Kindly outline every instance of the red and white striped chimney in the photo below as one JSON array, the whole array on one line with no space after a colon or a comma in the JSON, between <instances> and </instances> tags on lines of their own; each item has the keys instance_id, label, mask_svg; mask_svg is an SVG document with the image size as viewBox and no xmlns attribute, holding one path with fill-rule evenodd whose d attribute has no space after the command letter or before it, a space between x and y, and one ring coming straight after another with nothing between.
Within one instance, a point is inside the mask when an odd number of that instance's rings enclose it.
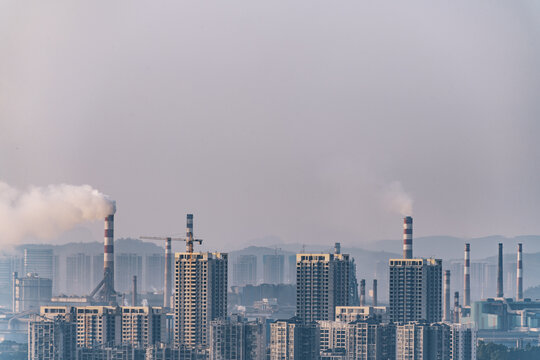
<instances>
[{"instance_id":1,"label":"red and white striped chimney","mask_svg":"<svg viewBox=\"0 0 540 360\"><path fill-rule=\"evenodd\" d=\"M517 300L519 301L523 300L523 273L522 252L522 243L518 243L517 264Z\"/></svg>"},{"instance_id":2,"label":"red and white striped chimney","mask_svg":"<svg viewBox=\"0 0 540 360\"><path fill-rule=\"evenodd\" d=\"M114 211L113 214L108 215L105 219L104 228L104 267L105 287L109 289L114 291Z\"/></svg>"},{"instance_id":3,"label":"red and white striped chimney","mask_svg":"<svg viewBox=\"0 0 540 360\"><path fill-rule=\"evenodd\" d=\"M470 244L466 242L465 246L464 257L464 286L463 305L466 306L470 306Z\"/></svg>"},{"instance_id":4,"label":"red and white striped chimney","mask_svg":"<svg viewBox=\"0 0 540 360\"><path fill-rule=\"evenodd\" d=\"M412 259L413 257L412 237L413 231L412 229L413 221L412 217L408 216L404 218L403 223L403 229L404 227L403 235L403 258L406 259Z\"/></svg>"}]
</instances>

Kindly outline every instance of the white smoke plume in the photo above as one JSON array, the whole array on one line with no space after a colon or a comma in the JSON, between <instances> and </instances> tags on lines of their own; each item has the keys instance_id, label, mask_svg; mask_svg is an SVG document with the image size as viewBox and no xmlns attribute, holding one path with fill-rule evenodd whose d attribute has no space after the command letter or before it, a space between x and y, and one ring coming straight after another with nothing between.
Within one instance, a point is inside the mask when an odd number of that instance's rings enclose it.
<instances>
[{"instance_id":1,"label":"white smoke plume","mask_svg":"<svg viewBox=\"0 0 540 360\"><path fill-rule=\"evenodd\" d=\"M115 211L115 203L107 196L88 185L79 186L63 184L44 187L31 187L26 191L22 192L1 181L0 184L0 244L6 245L15 244L28 237L43 239L50 239L66 231L83 222L102 219Z\"/></svg>"},{"instance_id":2,"label":"white smoke plume","mask_svg":"<svg viewBox=\"0 0 540 360\"><path fill-rule=\"evenodd\" d=\"M403 216L411 216L413 209L413 200L411 195L405 191L400 181L394 181L385 189L384 196L383 200L388 210L399 213Z\"/></svg>"}]
</instances>

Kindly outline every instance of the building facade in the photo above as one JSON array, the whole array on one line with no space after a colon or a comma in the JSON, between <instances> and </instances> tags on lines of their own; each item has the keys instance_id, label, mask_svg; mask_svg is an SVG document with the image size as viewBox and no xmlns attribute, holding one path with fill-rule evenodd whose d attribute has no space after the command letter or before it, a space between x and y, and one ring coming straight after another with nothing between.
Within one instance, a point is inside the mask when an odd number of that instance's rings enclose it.
<instances>
[{"instance_id":1,"label":"building facade","mask_svg":"<svg viewBox=\"0 0 540 360\"><path fill-rule=\"evenodd\" d=\"M354 292L352 289L356 284L356 280L352 271L353 263L348 254L333 253L335 254L297 254L297 279L296 283L297 289L297 317L302 321L309 323L314 321L327 320L335 320L335 306L347 306L352 305Z\"/></svg>"},{"instance_id":2,"label":"building facade","mask_svg":"<svg viewBox=\"0 0 540 360\"><path fill-rule=\"evenodd\" d=\"M175 291L174 300L175 322L175 344L191 347L208 345L209 326L211 321L226 316L227 312L227 273L228 257L226 253L192 252L194 253L175 253Z\"/></svg>"},{"instance_id":3,"label":"building facade","mask_svg":"<svg viewBox=\"0 0 540 360\"><path fill-rule=\"evenodd\" d=\"M416 321L425 320L430 323L442 321L442 260L438 259L390 259L389 300L389 306L388 310L390 321L404 324L411 321Z\"/></svg>"},{"instance_id":4,"label":"building facade","mask_svg":"<svg viewBox=\"0 0 540 360\"><path fill-rule=\"evenodd\" d=\"M270 325L270 360L318 360L320 357L320 335L318 323L305 323L296 318L286 320L278 320Z\"/></svg>"}]
</instances>

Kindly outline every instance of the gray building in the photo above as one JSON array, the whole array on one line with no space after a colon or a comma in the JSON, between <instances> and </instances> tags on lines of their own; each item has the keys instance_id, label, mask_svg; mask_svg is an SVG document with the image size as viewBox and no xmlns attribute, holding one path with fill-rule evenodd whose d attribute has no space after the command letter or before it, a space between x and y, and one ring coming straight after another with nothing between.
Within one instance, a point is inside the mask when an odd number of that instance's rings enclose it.
<instances>
[{"instance_id":1,"label":"gray building","mask_svg":"<svg viewBox=\"0 0 540 360\"><path fill-rule=\"evenodd\" d=\"M44 278L50 279L54 281L53 251L51 248L35 245L37 246L29 246L24 249L24 271L26 274L31 273L36 273L39 277Z\"/></svg>"},{"instance_id":2,"label":"gray building","mask_svg":"<svg viewBox=\"0 0 540 360\"><path fill-rule=\"evenodd\" d=\"M210 341L209 356L210 360L262 360L266 359L264 325L262 322L247 322L247 320L239 316L231 316L230 318L213 320L210 326Z\"/></svg>"},{"instance_id":3,"label":"gray building","mask_svg":"<svg viewBox=\"0 0 540 360\"><path fill-rule=\"evenodd\" d=\"M336 253L332 254L297 254L297 279L296 283L297 291L297 295L296 314L299 319L307 323L322 320L335 320L335 306L347 306L352 305L354 292L353 288L356 284L356 279L351 269L353 263L348 254Z\"/></svg>"},{"instance_id":4,"label":"gray building","mask_svg":"<svg viewBox=\"0 0 540 360\"><path fill-rule=\"evenodd\" d=\"M267 284L280 284L284 283L284 255L273 254L269 255L263 255L263 282Z\"/></svg>"},{"instance_id":5,"label":"gray building","mask_svg":"<svg viewBox=\"0 0 540 360\"><path fill-rule=\"evenodd\" d=\"M14 273L13 282L13 312L21 312L29 310L38 310L43 305L51 301L52 294L52 280L47 278L43 278L31 273L25 277L19 278L16 273Z\"/></svg>"},{"instance_id":6,"label":"gray building","mask_svg":"<svg viewBox=\"0 0 540 360\"><path fill-rule=\"evenodd\" d=\"M320 336L319 327L316 322L309 323L305 323L296 318L285 320L278 320L270 325L270 360L318 360L320 357Z\"/></svg>"},{"instance_id":7,"label":"gray building","mask_svg":"<svg viewBox=\"0 0 540 360\"><path fill-rule=\"evenodd\" d=\"M396 356L397 360L430 360L434 359L447 360L476 360L476 331L468 326L460 324L434 323L420 322L412 322L407 324L397 326L396 337Z\"/></svg>"},{"instance_id":8,"label":"gray building","mask_svg":"<svg viewBox=\"0 0 540 360\"><path fill-rule=\"evenodd\" d=\"M257 285L257 256L253 255L239 255L233 265L233 277L232 281L234 286Z\"/></svg>"},{"instance_id":9,"label":"gray building","mask_svg":"<svg viewBox=\"0 0 540 360\"><path fill-rule=\"evenodd\" d=\"M227 308L227 275L228 255L223 253L195 252L175 253L175 288L174 301L175 323L175 346L184 345L188 347L204 346L208 345L209 326L211 321L226 316Z\"/></svg>"},{"instance_id":10,"label":"gray building","mask_svg":"<svg viewBox=\"0 0 540 360\"><path fill-rule=\"evenodd\" d=\"M28 360L66 360L75 359L76 353L76 339L77 333L76 325L70 316L64 317L55 317L49 318L36 316L28 323Z\"/></svg>"},{"instance_id":11,"label":"gray building","mask_svg":"<svg viewBox=\"0 0 540 360\"><path fill-rule=\"evenodd\" d=\"M143 269L142 262L142 256L136 254L130 253L122 253L115 256L115 290L119 292L130 292L131 288L132 280L133 276L137 276L137 279L142 279L142 273Z\"/></svg>"},{"instance_id":12,"label":"gray building","mask_svg":"<svg viewBox=\"0 0 540 360\"><path fill-rule=\"evenodd\" d=\"M164 278L165 262L165 258L164 254L151 254L145 256L143 285L142 290L155 292L156 291L162 291L164 287Z\"/></svg>"},{"instance_id":13,"label":"gray building","mask_svg":"<svg viewBox=\"0 0 540 360\"><path fill-rule=\"evenodd\" d=\"M406 323L412 321L426 320L431 323L441 321L442 317L442 260L438 259L390 259L389 300L389 306L388 310L390 321L398 323Z\"/></svg>"},{"instance_id":14,"label":"gray building","mask_svg":"<svg viewBox=\"0 0 540 360\"><path fill-rule=\"evenodd\" d=\"M91 275L92 275L91 268L91 256L81 253L66 256L66 286L67 294L72 295L86 295L92 290Z\"/></svg>"}]
</instances>

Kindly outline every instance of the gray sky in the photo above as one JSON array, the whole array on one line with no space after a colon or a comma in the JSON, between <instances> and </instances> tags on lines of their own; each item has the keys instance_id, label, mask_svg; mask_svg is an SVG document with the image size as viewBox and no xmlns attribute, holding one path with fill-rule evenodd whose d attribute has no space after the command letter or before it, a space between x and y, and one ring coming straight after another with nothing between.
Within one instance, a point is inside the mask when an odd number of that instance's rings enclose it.
<instances>
[{"instance_id":1,"label":"gray sky","mask_svg":"<svg viewBox=\"0 0 540 360\"><path fill-rule=\"evenodd\" d=\"M117 237L184 232L186 212L195 213L195 231L221 248L272 235L286 242L331 243L339 239L346 244L401 236L401 215L387 206L388 195L401 187L414 201L415 235L444 234L462 236L540 234L540 144L538 140L540 117L540 7L537 1L409 1L396 4L377 1L213 1L193 2L132 0L128 1L54 2L7 0L0 2L0 180L18 188L62 183L91 185L117 200Z\"/></svg>"}]
</instances>

